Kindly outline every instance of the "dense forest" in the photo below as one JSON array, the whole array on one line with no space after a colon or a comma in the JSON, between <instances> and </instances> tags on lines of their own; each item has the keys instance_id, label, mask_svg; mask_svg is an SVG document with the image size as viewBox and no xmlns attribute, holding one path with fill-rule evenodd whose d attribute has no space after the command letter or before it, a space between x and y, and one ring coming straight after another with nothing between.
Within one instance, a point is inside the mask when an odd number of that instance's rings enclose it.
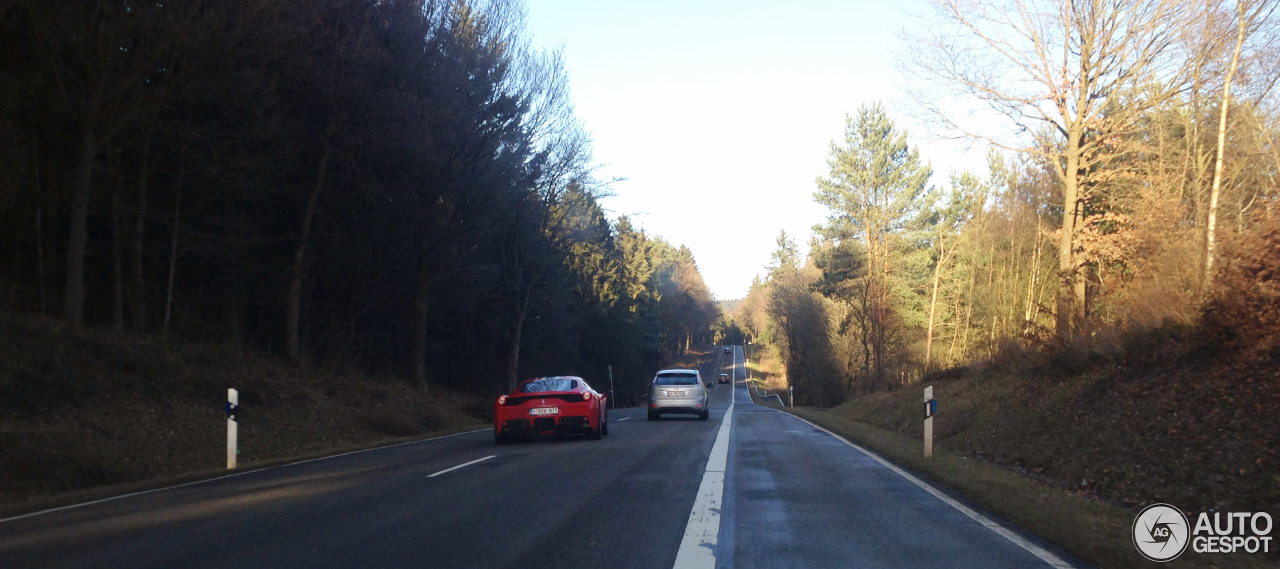
<instances>
[{"instance_id":1,"label":"dense forest","mask_svg":"<svg viewBox=\"0 0 1280 569\"><path fill-rule=\"evenodd\" d=\"M491 394L528 375L572 373L602 379L610 364L624 389L696 344L706 344L720 314L687 248L673 246L633 226L625 217L612 221L598 202L610 182L594 176L590 138L573 111L560 54L532 48L517 0L185 0L181 2L2 0L0 9L0 209L0 300L6 313L58 317L72 330L88 327L180 340L233 343L306 363L401 376L425 390L432 384Z\"/></svg>"},{"instance_id":2,"label":"dense forest","mask_svg":"<svg viewBox=\"0 0 1280 569\"><path fill-rule=\"evenodd\" d=\"M1067 2L934 0L926 35L912 38L899 63L912 83L912 111L929 124L989 148L987 172L952 172L943 184L882 104L865 105L847 119L844 138L831 143L828 175L817 180L814 199L831 211L801 259L793 236L781 235L771 268L731 316L744 330L776 348L800 404L831 405L858 394L893 388L942 369L1011 357L1029 351L1103 353L1135 349L1129 340L1162 329L1165 344L1213 342L1210 352L1242 353L1244 358L1276 357L1280 341L1280 118L1280 14L1274 1L1186 3L1157 0Z\"/></svg>"}]
</instances>

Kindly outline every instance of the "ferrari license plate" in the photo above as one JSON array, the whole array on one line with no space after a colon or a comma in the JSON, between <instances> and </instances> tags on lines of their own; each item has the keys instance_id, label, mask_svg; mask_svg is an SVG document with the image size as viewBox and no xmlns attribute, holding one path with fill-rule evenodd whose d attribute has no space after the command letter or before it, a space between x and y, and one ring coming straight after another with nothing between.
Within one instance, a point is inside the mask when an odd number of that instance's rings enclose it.
<instances>
[{"instance_id":1,"label":"ferrari license plate","mask_svg":"<svg viewBox=\"0 0 1280 569\"><path fill-rule=\"evenodd\" d=\"M559 407L542 407L540 408L533 408L529 410L529 415L551 415L559 413Z\"/></svg>"}]
</instances>

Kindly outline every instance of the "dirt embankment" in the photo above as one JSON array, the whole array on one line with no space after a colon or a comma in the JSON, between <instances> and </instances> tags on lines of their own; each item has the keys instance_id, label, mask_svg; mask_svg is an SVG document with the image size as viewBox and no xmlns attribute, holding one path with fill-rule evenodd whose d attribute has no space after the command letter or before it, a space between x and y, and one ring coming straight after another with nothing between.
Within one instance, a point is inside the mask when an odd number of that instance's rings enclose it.
<instances>
[{"instance_id":1,"label":"dirt embankment","mask_svg":"<svg viewBox=\"0 0 1280 569\"><path fill-rule=\"evenodd\" d=\"M922 386L932 383L940 407L934 426L936 446L996 464L1056 486L1129 508L1157 502L1168 502L1186 511L1231 510L1280 512L1280 358L1234 357L1194 350L1172 355L1155 349L1118 357L1102 357L1066 352L1042 362L936 373L919 386L862 397L831 410L835 414L888 429L917 440L922 436Z\"/></svg>"},{"instance_id":2,"label":"dirt embankment","mask_svg":"<svg viewBox=\"0 0 1280 569\"><path fill-rule=\"evenodd\" d=\"M452 430L484 427L483 417L490 413L487 401L438 389L425 393L401 381L291 366L280 360L224 346L177 344L97 332L71 333L52 320L8 317L0 321L0 515L220 473L225 469L226 427L225 403L228 387L239 390L242 412L239 419L240 465L245 468Z\"/></svg>"}]
</instances>

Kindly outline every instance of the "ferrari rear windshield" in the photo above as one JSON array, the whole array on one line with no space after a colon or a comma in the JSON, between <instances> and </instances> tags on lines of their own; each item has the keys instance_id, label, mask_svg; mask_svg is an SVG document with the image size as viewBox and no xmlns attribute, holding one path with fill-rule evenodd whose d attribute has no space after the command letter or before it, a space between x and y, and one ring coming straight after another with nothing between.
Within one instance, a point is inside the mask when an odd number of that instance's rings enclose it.
<instances>
[{"instance_id":1,"label":"ferrari rear windshield","mask_svg":"<svg viewBox=\"0 0 1280 569\"><path fill-rule=\"evenodd\" d=\"M653 382L657 385L698 385L697 375L690 373L667 373L665 374L659 374Z\"/></svg>"},{"instance_id":2,"label":"ferrari rear windshield","mask_svg":"<svg viewBox=\"0 0 1280 569\"><path fill-rule=\"evenodd\" d=\"M530 381L521 385L519 391L523 393L533 393L563 391L570 391L576 389L577 385L577 380L561 377L547 377Z\"/></svg>"}]
</instances>

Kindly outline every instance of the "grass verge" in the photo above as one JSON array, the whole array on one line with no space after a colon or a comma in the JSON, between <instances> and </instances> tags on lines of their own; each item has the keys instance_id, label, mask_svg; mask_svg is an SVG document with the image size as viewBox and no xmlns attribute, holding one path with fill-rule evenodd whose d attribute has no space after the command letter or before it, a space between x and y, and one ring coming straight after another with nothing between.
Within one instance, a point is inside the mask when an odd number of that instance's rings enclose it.
<instances>
[{"instance_id":1,"label":"grass verge","mask_svg":"<svg viewBox=\"0 0 1280 569\"><path fill-rule=\"evenodd\" d=\"M781 394L773 394L764 388L764 382L758 379L748 379L748 389L755 404L783 410L782 399Z\"/></svg>"},{"instance_id":2,"label":"grass verge","mask_svg":"<svg viewBox=\"0 0 1280 569\"><path fill-rule=\"evenodd\" d=\"M223 345L170 342L90 330L79 332L64 330L58 321L36 318L0 319L0 518L225 475L226 389L234 386L240 393L239 470L244 471L485 427L492 404L488 399L435 386L428 391L392 377L372 377L355 372L335 372L308 365L294 366L274 358Z\"/></svg>"}]
</instances>

